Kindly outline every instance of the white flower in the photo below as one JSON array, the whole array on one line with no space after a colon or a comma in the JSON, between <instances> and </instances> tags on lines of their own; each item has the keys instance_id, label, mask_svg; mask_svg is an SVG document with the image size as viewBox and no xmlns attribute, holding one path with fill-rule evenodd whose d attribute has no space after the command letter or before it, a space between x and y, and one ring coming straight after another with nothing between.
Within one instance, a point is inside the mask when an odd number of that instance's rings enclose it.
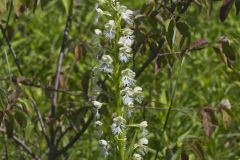
<instances>
[{"instance_id":1,"label":"white flower","mask_svg":"<svg viewBox=\"0 0 240 160\"><path fill-rule=\"evenodd\" d=\"M95 121L95 127L101 127L103 124L101 121Z\"/></svg>"},{"instance_id":2,"label":"white flower","mask_svg":"<svg viewBox=\"0 0 240 160\"><path fill-rule=\"evenodd\" d=\"M127 87L122 90L121 91L122 98L123 102L123 104L129 106L133 106L134 102L133 95L134 93L132 89L128 87Z\"/></svg>"},{"instance_id":3,"label":"white flower","mask_svg":"<svg viewBox=\"0 0 240 160\"><path fill-rule=\"evenodd\" d=\"M224 108L228 109L231 109L231 104L229 100L227 99L223 99L222 101L221 99L220 106L221 108L226 109Z\"/></svg>"},{"instance_id":4,"label":"white flower","mask_svg":"<svg viewBox=\"0 0 240 160\"><path fill-rule=\"evenodd\" d=\"M135 36L133 35L134 31L129 28L125 28L122 32L123 36L121 37L120 38L118 44L124 46L128 46L130 47L134 42Z\"/></svg>"},{"instance_id":5,"label":"white flower","mask_svg":"<svg viewBox=\"0 0 240 160\"><path fill-rule=\"evenodd\" d=\"M99 0L97 1L101 4L105 3L105 0Z\"/></svg>"},{"instance_id":6,"label":"white flower","mask_svg":"<svg viewBox=\"0 0 240 160\"><path fill-rule=\"evenodd\" d=\"M134 86L136 81L134 78L135 76L135 72L134 72L130 69L126 69L121 72L122 76L121 81L122 79L122 84L124 87L128 86L126 87L133 86Z\"/></svg>"},{"instance_id":7,"label":"white flower","mask_svg":"<svg viewBox=\"0 0 240 160\"><path fill-rule=\"evenodd\" d=\"M134 97L135 99L138 103L142 103L142 101L144 97L143 98L142 88L137 86L137 87L134 88Z\"/></svg>"},{"instance_id":8,"label":"white flower","mask_svg":"<svg viewBox=\"0 0 240 160\"><path fill-rule=\"evenodd\" d=\"M95 108L96 107L97 109L101 109L101 106L104 104L97 101L94 101L92 102Z\"/></svg>"},{"instance_id":9,"label":"white flower","mask_svg":"<svg viewBox=\"0 0 240 160\"><path fill-rule=\"evenodd\" d=\"M101 109L101 107L103 104L97 101L92 101L93 104L95 108L94 107L94 112L97 119L99 119L100 118L99 109Z\"/></svg>"},{"instance_id":10,"label":"white flower","mask_svg":"<svg viewBox=\"0 0 240 160\"><path fill-rule=\"evenodd\" d=\"M123 69L121 73L123 77L126 76L133 79L135 76L135 72L128 68L124 70Z\"/></svg>"},{"instance_id":11,"label":"white flower","mask_svg":"<svg viewBox=\"0 0 240 160\"><path fill-rule=\"evenodd\" d=\"M102 9L98 8L96 8L96 10L99 15L103 15L104 11Z\"/></svg>"},{"instance_id":12,"label":"white flower","mask_svg":"<svg viewBox=\"0 0 240 160\"><path fill-rule=\"evenodd\" d=\"M113 123L111 127L112 129L113 134L115 135L119 135L123 132L126 127L126 121L123 117L119 116L120 117L117 117L113 119Z\"/></svg>"},{"instance_id":13,"label":"white flower","mask_svg":"<svg viewBox=\"0 0 240 160\"><path fill-rule=\"evenodd\" d=\"M99 140L99 145L103 146L107 146L108 144L108 142L107 141L102 139L103 140Z\"/></svg>"},{"instance_id":14,"label":"white flower","mask_svg":"<svg viewBox=\"0 0 240 160\"><path fill-rule=\"evenodd\" d=\"M120 37L118 44L124 46L131 46L134 42L134 38L136 37L132 36L122 36L124 37Z\"/></svg>"},{"instance_id":15,"label":"white flower","mask_svg":"<svg viewBox=\"0 0 240 160\"><path fill-rule=\"evenodd\" d=\"M102 31L100 29L96 29L94 30L96 35L101 35L102 33Z\"/></svg>"},{"instance_id":16,"label":"white flower","mask_svg":"<svg viewBox=\"0 0 240 160\"><path fill-rule=\"evenodd\" d=\"M138 144L141 146L149 144L148 143L148 139L146 138L143 138L139 139Z\"/></svg>"},{"instance_id":17,"label":"white flower","mask_svg":"<svg viewBox=\"0 0 240 160\"><path fill-rule=\"evenodd\" d=\"M132 11L128 9L127 8L126 6L122 5L121 6L118 2L116 5L116 7L118 11L119 12L120 12L121 17L126 23L131 25L132 23L133 25L133 18L132 20L133 16L133 11Z\"/></svg>"},{"instance_id":18,"label":"white flower","mask_svg":"<svg viewBox=\"0 0 240 160\"><path fill-rule=\"evenodd\" d=\"M127 9L127 10L121 12L121 18L125 20L126 23L132 25L134 22L132 18L133 18L133 11Z\"/></svg>"},{"instance_id":19,"label":"white flower","mask_svg":"<svg viewBox=\"0 0 240 160\"><path fill-rule=\"evenodd\" d=\"M125 95L121 98L123 98L123 104L129 106L133 105L134 103L134 102L133 98L128 95Z\"/></svg>"},{"instance_id":20,"label":"white flower","mask_svg":"<svg viewBox=\"0 0 240 160\"><path fill-rule=\"evenodd\" d=\"M148 125L148 122L146 121L144 121L140 123L139 126L141 129L145 129Z\"/></svg>"},{"instance_id":21,"label":"white flower","mask_svg":"<svg viewBox=\"0 0 240 160\"><path fill-rule=\"evenodd\" d=\"M123 76L122 79L123 86L133 86L135 84L135 80L127 76Z\"/></svg>"},{"instance_id":22,"label":"white flower","mask_svg":"<svg viewBox=\"0 0 240 160\"><path fill-rule=\"evenodd\" d=\"M96 135L98 135L100 138L102 136L103 132L101 128L102 128L103 123L100 121L95 121L94 125L96 129L95 131Z\"/></svg>"},{"instance_id":23,"label":"white flower","mask_svg":"<svg viewBox=\"0 0 240 160\"><path fill-rule=\"evenodd\" d=\"M96 10L99 16L105 15L110 16L112 15L108 12L101 10L103 9L97 8L96 9Z\"/></svg>"},{"instance_id":24,"label":"white flower","mask_svg":"<svg viewBox=\"0 0 240 160\"><path fill-rule=\"evenodd\" d=\"M120 47L119 50L120 53L128 53L132 52L132 48L131 48L128 46L122 46L124 47Z\"/></svg>"},{"instance_id":25,"label":"white flower","mask_svg":"<svg viewBox=\"0 0 240 160\"><path fill-rule=\"evenodd\" d=\"M148 125L147 121L144 121L140 123L139 126L142 131L142 136L144 137L148 134L148 130L146 129Z\"/></svg>"},{"instance_id":26,"label":"white flower","mask_svg":"<svg viewBox=\"0 0 240 160\"><path fill-rule=\"evenodd\" d=\"M133 156L133 160L142 160L142 156L140 154L134 153Z\"/></svg>"},{"instance_id":27,"label":"white flower","mask_svg":"<svg viewBox=\"0 0 240 160\"><path fill-rule=\"evenodd\" d=\"M133 36L134 32L132 29L128 28L124 28L122 32L123 35L126 36Z\"/></svg>"},{"instance_id":28,"label":"white flower","mask_svg":"<svg viewBox=\"0 0 240 160\"><path fill-rule=\"evenodd\" d=\"M99 144L101 148L101 151L104 156L106 156L110 153L108 153L108 148L109 146L107 141L102 139L103 140L99 140Z\"/></svg>"},{"instance_id":29,"label":"white flower","mask_svg":"<svg viewBox=\"0 0 240 160\"><path fill-rule=\"evenodd\" d=\"M138 153L142 154L140 155L145 155L147 153L148 149L146 145L148 145L148 139L144 137L144 138L139 139L139 140L137 144L135 144L135 148L137 148Z\"/></svg>"},{"instance_id":30,"label":"white flower","mask_svg":"<svg viewBox=\"0 0 240 160\"><path fill-rule=\"evenodd\" d=\"M113 72L113 68L112 64L113 60L112 60L111 56L107 55L103 55L100 61L100 67L99 67L101 71L105 72L106 73L112 73Z\"/></svg>"},{"instance_id":31,"label":"white flower","mask_svg":"<svg viewBox=\"0 0 240 160\"><path fill-rule=\"evenodd\" d=\"M115 28L115 21L113 20L109 20L105 25L106 30L107 29L110 29Z\"/></svg>"},{"instance_id":32,"label":"white flower","mask_svg":"<svg viewBox=\"0 0 240 160\"><path fill-rule=\"evenodd\" d=\"M132 55L131 54L123 53L119 53L119 59L120 61L125 63L129 61L130 59L131 57L132 59Z\"/></svg>"},{"instance_id":33,"label":"white flower","mask_svg":"<svg viewBox=\"0 0 240 160\"><path fill-rule=\"evenodd\" d=\"M105 30L104 33L105 37L110 40L114 39L115 37L115 33L116 35L115 30Z\"/></svg>"},{"instance_id":34,"label":"white flower","mask_svg":"<svg viewBox=\"0 0 240 160\"><path fill-rule=\"evenodd\" d=\"M119 59L120 61L125 63L129 61L130 59L131 57L132 59L132 55L130 54L129 53L133 50L128 46L122 46L124 47L120 47L119 50Z\"/></svg>"},{"instance_id":35,"label":"white flower","mask_svg":"<svg viewBox=\"0 0 240 160\"><path fill-rule=\"evenodd\" d=\"M105 25L105 29L104 34L106 38L110 40L113 39L114 39L116 33L114 32L116 32L115 29L115 21L113 20L109 20Z\"/></svg>"},{"instance_id":36,"label":"white flower","mask_svg":"<svg viewBox=\"0 0 240 160\"><path fill-rule=\"evenodd\" d=\"M127 113L128 118L131 117L135 107L133 106L128 106L127 110L128 108L128 113L127 111L128 115Z\"/></svg>"}]
</instances>

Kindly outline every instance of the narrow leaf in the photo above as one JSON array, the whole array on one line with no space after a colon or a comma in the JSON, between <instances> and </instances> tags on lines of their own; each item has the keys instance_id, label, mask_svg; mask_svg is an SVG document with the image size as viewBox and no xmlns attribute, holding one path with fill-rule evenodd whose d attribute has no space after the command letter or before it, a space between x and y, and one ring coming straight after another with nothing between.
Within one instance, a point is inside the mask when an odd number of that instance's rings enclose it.
<instances>
[{"instance_id":1,"label":"narrow leaf","mask_svg":"<svg viewBox=\"0 0 240 160\"><path fill-rule=\"evenodd\" d=\"M236 11L236 15L239 15L240 11L240 0L235 0L235 5Z\"/></svg>"},{"instance_id":2,"label":"narrow leaf","mask_svg":"<svg viewBox=\"0 0 240 160\"><path fill-rule=\"evenodd\" d=\"M221 5L220 14L220 19L223 23L224 21L227 17L231 8L233 4L234 0L224 0L222 7Z\"/></svg>"},{"instance_id":3,"label":"narrow leaf","mask_svg":"<svg viewBox=\"0 0 240 160\"><path fill-rule=\"evenodd\" d=\"M192 43L189 49L189 51L195 50L199 50L203 48L204 46L208 44L208 41L205 39L202 39L198 40Z\"/></svg>"},{"instance_id":4,"label":"narrow leaf","mask_svg":"<svg viewBox=\"0 0 240 160\"><path fill-rule=\"evenodd\" d=\"M166 38L170 48L172 49L174 38L174 20L171 20L169 24L167 33Z\"/></svg>"}]
</instances>

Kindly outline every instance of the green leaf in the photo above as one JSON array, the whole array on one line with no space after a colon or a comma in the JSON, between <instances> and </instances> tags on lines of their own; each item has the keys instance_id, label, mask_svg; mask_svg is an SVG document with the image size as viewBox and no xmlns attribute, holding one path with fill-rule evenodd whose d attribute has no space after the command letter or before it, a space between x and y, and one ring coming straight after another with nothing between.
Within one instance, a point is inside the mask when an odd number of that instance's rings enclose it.
<instances>
[{"instance_id":1,"label":"green leaf","mask_svg":"<svg viewBox=\"0 0 240 160\"><path fill-rule=\"evenodd\" d=\"M6 0L0 0L0 5L1 3L0 8L0 19L2 19L2 15L6 13L7 9L7 5Z\"/></svg>"},{"instance_id":2,"label":"green leaf","mask_svg":"<svg viewBox=\"0 0 240 160\"><path fill-rule=\"evenodd\" d=\"M130 144L128 148L129 148L126 155L126 159L131 159L131 156L134 151L134 145L136 142L138 132L136 130L133 136L132 136Z\"/></svg>"},{"instance_id":3,"label":"green leaf","mask_svg":"<svg viewBox=\"0 0 240 160\"><path fill-rule=\"evenodd\" d=\"M154 8L154 3L150 2L145 4L144 4L141 10L142 13L145 13L145 15L150 15L152 12Z\"/></svg>"},{"instance_id":4,"label":"green leaf","mask_svg":"<svg viewBox=\"0 0 240 160\"><path fill-rule=\"evenodd\" d=\"M189 49L189 48L191 41L191 36L189 35L187 36L182 36L180 43L179 47L180 45L180 49L183 53L184 52L188 49Z\"/></svg>"},{"instance_id":5,"label":"green leaf","mask_svg":"<svg viewBox=\"0 0 240 160\"><path fill-rule=\"evenodd\" d=\"M192 152L195 156L196 160L205 160L205 157L204 152L202 147L202 143L199 139L195 138L190 138L186 140L185 139L184 145L185 143L184 147L186 151L188 151Z\"/></svg>"},{"instance_id":6,"label":"green leaf","mask_svg":"<svg viewBox=\"0 0 240 160\"><path fill-rule=\"evenodd\" d=\"M70 12L69 11L69 0L62 0L62 2L64 6L66 13Z\"/></svg>"},{"instance_id":7,"label":"green leaf","mask_svg":"<svg viewBox=\"0 0 240 160\"><path fill-rule=\"evenodd\" d=\"M235 5L236 11L236 15L239 15L240 11L240 0L235 0Z\"/></svg>"},{"instance_id":8,"label":"green leaf","mask_svg":"<svg viewBox=\"0 0 240 160\"><path fill-rule=\"evenodd\" d=\"M229 67L231 67L235 61L236 60L236 56L235 52L233 48L229 43L228 40L227 42L223 42L222 45L222 50L225 55L227 58L227 63Z\"/></svg>"},{"instance_id":9,"label":"green leaf","mask_svg":"<svg viewBox=\"0 0 240 160\"><path fill-rule=\"evenodd\" d=\"M178 22L176 25L177 28L181 35L182 34L183 36L187 36L186 37L190 35L189 28L189 27L186 23L182 22Z\"/></svg>"},{"instance_id":10,"label":"green leaf","mask_svg":"<svg viewBox=\"0 0 240 160\"><path fill-rule=\"evenodd\" d=\"M172 49L174 38L174 20L171 20L168 26L168 28L166 38L170 48Z\"/></svg>"},{"instance_id":11,"label":"green leaf","mask_svg":"<svg viewBox=\"0 0 240 160\"><path fill-rule=\"evenodd\" d=\"M44 7L51 1L49 0L41 0L41 8L44 9Z\"/></svg>"},{"instance_id":12,"label":"green leaf","mask_svg":"<svg viewBox=\"0 0 240 160\"><path fill-rule=\"evenodd\" d=\"M15 113L15 119L18 123L20 126L25 128L27 124L27 118L26 114L22 111L20 110L16 110Z\"/></svg>"}]
</instances>

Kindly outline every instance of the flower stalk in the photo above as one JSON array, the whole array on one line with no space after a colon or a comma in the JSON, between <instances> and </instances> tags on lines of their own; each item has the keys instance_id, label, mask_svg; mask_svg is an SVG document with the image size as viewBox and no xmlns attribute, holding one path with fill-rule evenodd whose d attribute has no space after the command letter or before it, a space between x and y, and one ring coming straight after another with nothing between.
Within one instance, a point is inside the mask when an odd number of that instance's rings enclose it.
<instances>
[{"instance_id":1,"label":"flower stalk","mask_svg":"<svg viewBox=\"0 0 240 160\"><path fill-rule=\"evenodd\" d=\"M131 159L137 156L140 160L146 153L146 146L148 142L146 138L146 134L142 134L136 145L130 156L125 153L128 141L127 140L128 131L130 127L135 128L137 127L142 130L146 128L146 123L135 125L128 124L133 120L132 114L137 103L141 103L143 98L142 93L142 88L136 85L135 74L128 66L132 56L132 47L135 37L134 32L131 28L134 22L133 17L133 11L127 9L127 7L122 5L116 0L101 0L101 4L106 5L110 12L97 8L98 17L105 16L112 18L106 22L103 32L99 29L94 29L97 36L95 41L96 49L98 53L96 57L99 57L99 63L93 70L92 87L93 95L91 100L94 106L95 117L96 119L95 125L100 139L99 144L104 155L114 157L118 155L118 159L122 160ZM97 103L97 95L101 94L101 90L96 84L103 76L108 78L112 92L110 101L104 105L111 107L113 118L111 126L113 141L109 141L105 140L106 137L101 129L105 124L101 122L100 111L102 102ZM101 40L104 40L104 46L101 46ZM141 153L134 153L135 149L139 151ZM111 148L115 146L115 149Z\"/></svg>"}]
</instances>

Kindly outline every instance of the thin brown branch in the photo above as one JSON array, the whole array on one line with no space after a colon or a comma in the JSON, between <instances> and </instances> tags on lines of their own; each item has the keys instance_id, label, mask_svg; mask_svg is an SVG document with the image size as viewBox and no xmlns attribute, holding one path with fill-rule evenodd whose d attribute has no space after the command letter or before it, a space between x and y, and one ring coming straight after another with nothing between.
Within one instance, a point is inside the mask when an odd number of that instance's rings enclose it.
<instances>
[{"instance_id":1,"label":"thin brown branch","mask_svg":"<svg viewBox=\"0 0 240 160\"><path fill-rule=\"evenodd\" d=\"M155 52L151 52L149 57L142 66L136 73L136 74L135 78L137 79L143 72L151 63L157 56L161 49L164 43L164 39L161 38L158 43L158 47L156 51Z\"/></svg>"},{"instance_id":2,"label":"thin brown branch","mask_svg":"<svg viewBox=\"0 0 240 160\"><path fill-rule=\"evenodd\" d=\"M40 124L43 134L43 135L45 138L48 144L49 144L49 138L47 134L45 126L40 112L36 103L34 100L34 99L31 98L31 101L33 105L34 109L37 114L37 116L39 120Z\"/></svg>"},{"instance_id":3,"label":"thin brown branch","mask_svg":"<svg viewBox=\"0 0 240 160\"><path fill-rule=\"evenodd\" d=\"M72 17L72 10L73 0L71 2L69 14L68 14L65 28L64 33L63 39L59 55L56 69L54 85L54 90L57 90L59 86L59 79L62 66L63 59L64 55L64 51L66 47L66 44L67 42L70 29ZM58 92L54 92L53 94L52 101L52 115L56 114L55 113L55 112L57 105L57 100Z\"/></svg>"},{"instance_id":4,"label":"thin brown branch","mask_svg":"<svg viewBox=\"0 0 240 160\"><path fill-rule=\"evenodd\" d=\"M68 130L69 132L72 127L71 126L67 128L62 132L61 132L57 140L56 141L56 145L57 147L59 143L64 136L64 135L68 133Z\"/></svg>"},{"instance_id":5,"label":"thin brown branch","mask_svg":"<svg viewBox=\"0 0 240 160\"><path fill-rule=\"evenodd\" d=\"M13 135L12 139L13 139L15 143L16 143L23 148L23 150L35 160L40 160L42 159L38 157L31 149L25 142L15 135ZM4 133L5 134L6 134L6 130L2 128L0 128L0 132Z\"/></svg>"},{"instance_id":6,"label":"thin brown branch","mask_svg":"<svg viewBox=\"0 0 240 160\"><path fill-rule=\"evenodd\" d=\"M31 87L38 88L49 91L63 93L63 94L67 94L73 96L81 96L84 94L80 93L76 93L72 91L63 90L59 89L55 90L54 88L45 86L46 85L38 85L33 82L30 83L26 82L17 82L13 80L11 82L22 84L22 85ZM9 78L0 77L0 81L9 81Z\"/></svg>"},{"instance_id":7,"label":"thin brown branch","mask_svg":"<svg viewBox=\"0 0 240 160\"><path fill-rule=\"evenodd\" d=\"M57 152L57 156L58 156L67 152L67 150L69 150L77 141L77 139L78 141L80 137L81 139L81 137L87 129L91 123L94 117L94 116L95 115L91 114L87 121L83 126L81 130L72 138L71 139L68 144L58 151Z\"/></svg>"},{"instance_id":8,"label":"thin brown branch","mask_svg":"<svg viewBox=\"0 0 240 160\"><path fill-rule=\"evenodd\" d=\"M149 57L136 73L136 78L135 76L136 80L143 72L152 62L157 56L161 49L163 45L163 43L165 42L160 39L158 43L158 48L155 52L151 52ZM193 0L188 0L188 2L184 6L180 12L182 14L187 11L188 8ZM180 16L177 16L176 18L176 22L180 20Z\"/></svg>"},{"instance_id":9,"label":"thin brown branch","mask_svg":"<svg viewBox=\"0 0 240 160\"><path fill-rule=\"evenodd\" d=\"M6 33L5 30L1 24L0 27L0 28L3 36L7 44L12 55L17 68L21 76L22 74L23 76L23 72L20 66L19 61L17 57L16 53L11 43L9 38Z\"/></svg>"},{"instance_id":10,"label":"thin brown branch","mask_svg":"<svg viewBox=\"0 0 240 160\"><path fill-rule=\"evenodd\" d=\"M60 51L58 58L55 75L54 88L54 90L58 90L59 84L60 73L61 71L63 61L64 53L68 39L72 18L73 4L73 0L70 1L70 2L68 14L65 27L64 32L62 43ZM52 160L56 159L56 155L57 149L55 143L56 132L54 128L55 120L55 114L58 104L57 106L57 102L58 92L54 91L51 101L51 116L52 122L50 125L50 134L49 155L49 159Z\"/></svg>"}]
</instances>

